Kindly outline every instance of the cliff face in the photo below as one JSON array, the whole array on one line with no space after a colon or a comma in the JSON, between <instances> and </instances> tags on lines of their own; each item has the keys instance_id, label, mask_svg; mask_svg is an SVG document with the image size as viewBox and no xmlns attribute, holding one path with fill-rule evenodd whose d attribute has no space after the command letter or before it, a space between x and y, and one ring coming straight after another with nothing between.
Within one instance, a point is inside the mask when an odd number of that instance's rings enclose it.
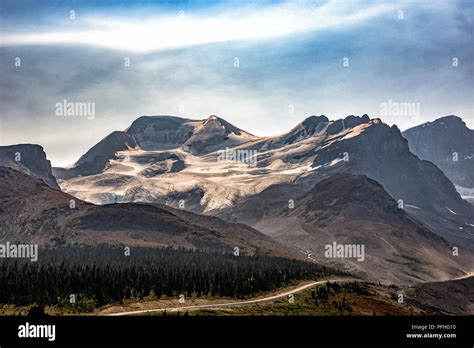
<instances>
[{"instance_id":1,"label":"cliff face","mask_svg":"<svg viewBox=\"0 0 474 348\"><path fill-rule=\"evenodd\" d=\"M403 132L403 136L408 140L410 149L415 154L422 159L430 161L437 165L453 183L466 188L474 188L474 130L468 128L461 118L454 116L447 116L438 119L433 122L429 122L409 129Z\"/></svg>"},{"instance_id":2,"label":"cliff face","mask_svg":"<svg viewBox=\"0 0 474 348\"><path fill-rule=\"evenodd\" d=\"M4 146L0 146L0 166L8 167L41 179L49 186L53 188L59 189L59 187L54 176L53 175L50 161L47 159L46 154L40 145L30 144L17 144L19 145Z\"/></svg>"}]
</instances>

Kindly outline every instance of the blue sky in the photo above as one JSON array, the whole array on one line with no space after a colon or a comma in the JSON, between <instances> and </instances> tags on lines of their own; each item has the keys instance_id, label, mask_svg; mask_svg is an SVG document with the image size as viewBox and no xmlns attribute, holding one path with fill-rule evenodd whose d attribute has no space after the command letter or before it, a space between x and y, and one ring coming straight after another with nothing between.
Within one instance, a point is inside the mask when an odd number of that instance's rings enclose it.
<instances>
[{"instance_id":1,"label":"blue sky","mask_svg":"<svg viewBox=\"0 0 474 348\"><path fill-rule=\"evenodd\" d=\"M120 1L5 1L1 3L2 43L0 59L1 144L36 143L43 145L54 165L69 165L109 132L126 128L139 115L169 114L198 119L215 114L254 134L267 135L283 133L308 116L324 114L332 119L367 113L372 117L381 117L387 124L397 124L401 130L445 115L456 114L474 128L474 23L472 1L386 1L261 1L257 2L161 1L124 2ZM96 114L93 120L83 117L57 117L54 112L56 103L63 100L95 103ZM417 103L420 113L381 115L381 104L388 103ZM21 58L21 67L15 67L15 58ZM123 66L126 58L130 58L130 67ZM453 58L457 58L458 65L453 67ZM348 66L343 66L344 58L348 58ZM76 18L69 18L73 10Z\"/></svg>"}]
</instances>

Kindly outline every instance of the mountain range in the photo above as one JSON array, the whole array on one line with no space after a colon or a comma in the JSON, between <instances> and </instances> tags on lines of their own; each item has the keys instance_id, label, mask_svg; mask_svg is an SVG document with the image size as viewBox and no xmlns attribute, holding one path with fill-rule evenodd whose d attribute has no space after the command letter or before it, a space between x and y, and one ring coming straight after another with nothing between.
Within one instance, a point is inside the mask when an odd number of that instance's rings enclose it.
<instances>
[{"instance_id":1,"label":"mountain range","mask_svg":"<svg viewBox=\"0 0 474 348\"><path fill-rule=\"evenodd\" d=\"M443 136L458 139L445 141L443 156L433 157L438 151L430 141L434 136L422 126L401 133L397 127L384 124L379 118L370 119L368 115L347 117L333 121L323 115L309 117L285 134L269 137L255 136L214 115L202 121L169 116L141 116L125 130L111 133L85 153L74 165L66 168L51 168L45 158L36 157L38 163L14 162L15 146L22 148L24 153L40 148L33 145L19 145L0 148L2 188L0 193L3 207L2 237L47 241L52 239L63 241L133 243L157 246L179 246L209 250L228 250L237 245L249 253L262 252L301 258L342 268L368 279L400 283L411 283L449 279L472 271L474 247L474 208L455 188L468 188L472 179L471 132L458 117L441 118L447 127L436 131ZM324 245L334 243L365 245L366 258L364 262L346 258L329 259L324 256ZM450 170L442 169L450 150L459 154L463 164ZM42 200L32 204L16 185ZM461 138L456 131L442 132L452 128L469 130ZM69 209L68 201L76 200L76 209Z\"/></svg>"}]
</instances>

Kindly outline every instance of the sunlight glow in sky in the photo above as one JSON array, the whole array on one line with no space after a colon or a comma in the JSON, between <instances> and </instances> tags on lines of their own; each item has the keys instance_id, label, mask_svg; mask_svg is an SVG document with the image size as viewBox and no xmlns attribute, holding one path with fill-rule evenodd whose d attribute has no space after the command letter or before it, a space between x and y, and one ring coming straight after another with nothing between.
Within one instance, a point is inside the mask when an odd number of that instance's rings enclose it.
<instances>
[{"instance_id":1,"label":"sunlight glow in sky","mask_svg":"<svg viewBox=\"0 0 474 348\"><path fill-rule=\"evenodd\" d=\"M346 28L358 23L366 21L389 11L394 11L394 6L387 4L378 4L365 8L360 8L350 12L348 8L341 8L341 3L331 1L318 7L296 5L291 7L286 4L266 7L262 9L256 8L241 10L228 10L221 13L209 15L205 13L196 14L181 12L146 19L117 16L111 17L86 17L80 30L71 30L57 31L53 28L40 32L14 33L6 33L4 37L4 44L8 46L19 45L70 45L75 44L90 45L114 49L138 52L145 52L236 40L244 40L276 38L301 32L313 31L331 28Z\"/></svg>"}]
</instances>

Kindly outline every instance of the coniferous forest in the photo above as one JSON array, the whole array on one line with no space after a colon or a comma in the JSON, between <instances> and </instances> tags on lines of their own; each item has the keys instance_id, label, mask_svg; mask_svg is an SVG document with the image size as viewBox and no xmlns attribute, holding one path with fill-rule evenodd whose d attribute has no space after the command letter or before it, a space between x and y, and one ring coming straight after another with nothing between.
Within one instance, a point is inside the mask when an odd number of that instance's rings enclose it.
<instances>
[{"instance_id":1,"label":"coniferous forest","mask_svg":"<svg viewBox=\"0 0 474 348\"><path fill-rule=\"evenodd\" d=\"M121 302L126 299L143 299L151 296L155 298L178 296L183 293L187 298L207 295L243 298L290 284L293 281L309 279L314 280L337 272L322 266L300 261L263 255L249 256L245 255L235 256L231 254L198 252L181 249L162 249L135 247L131 248L129 256L124 254L124 247L104 245L94 246L67 245L39 249L39 261L33 262L23 259L4 259L0 261L0 304L9 304L19 306L34 304L49 305L68 305L72 298L80 304L87 303L89 309L111 303Z\"/></svg>"}]
</instances>

